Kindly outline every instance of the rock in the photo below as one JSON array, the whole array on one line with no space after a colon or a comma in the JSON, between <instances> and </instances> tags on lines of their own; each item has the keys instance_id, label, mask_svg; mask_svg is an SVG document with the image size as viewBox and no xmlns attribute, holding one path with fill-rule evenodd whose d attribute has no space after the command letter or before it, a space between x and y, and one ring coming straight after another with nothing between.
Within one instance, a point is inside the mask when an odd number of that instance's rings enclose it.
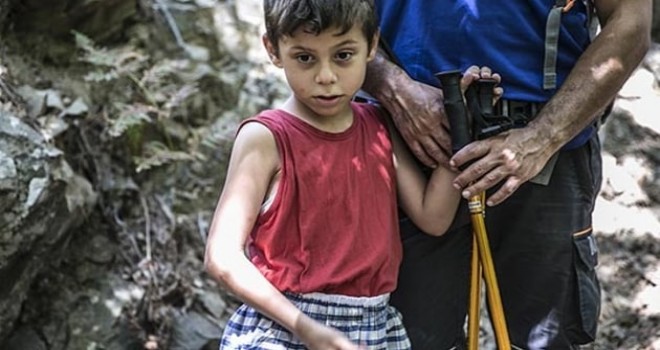
<instances>
[{"instance_id":1,"label":"rock","mask_svg":"<svg viewBox=\"0 0 660 350\"><path fill-rule=\"evenodd\" d=\"M0 341L8 335L19 313L33 279L47 263L57 260L66 245L69 230L82 222L96 199L89 183L72 172L63 157L62 152L47 143L40 134L15 116L0 111L0 175L0 282Z\"/></svg>"},{"instance_id":2,"label":"rock","mask_svg":"<svg viewBox=\"0 0 660 350\"><path fill-rule=\"evenodd\" d=\"M186 314L175 316L173 327L171 349L176 350L201 349L209 342L217 342L222 334L222 328L219 324L209 317L196 312L190 312Z\"/></svg>"},{"instance_id":3,"label":"rock","mask_svg":"<svg viewBox=\"0 0 660 350\"><path fill-rule=\"evenodd\" d=\"M6 345L6 350L47 350L48 348L37 332L31 327L23 327L14 333L14 334L9 340Z\"/></svg>"},{"instance_id":4,"label":"rock","mask_svg":"<svg viewBox=\"0 0 660 350\"><path fill-rule=\"evenodd\" d=\"M87 105L81 98L77 98L77 99L62 111L59 116L61 117L64 116L83 116L87 113L89 109Z\"/></svg>"},{"instance_id":5,"label":"rock","mask_svg":"<svg viewBox=\"0 0 660 350\"><path fill-rule=\"evenodd\" d=\"M81 32L98 42L106 42L120 38L123 33L126 22L131 18L137 15L137 0L89 0L85 1L67 0L50 0L46 2L38 0L21 1L20 6L11 7L12 15L7 17L12 21L11 29L21 42L23 48L31 50L36 54L46 57L57 63L67 63L76 52L73 43L72 30Z\"/></svg>"}]
</instances>

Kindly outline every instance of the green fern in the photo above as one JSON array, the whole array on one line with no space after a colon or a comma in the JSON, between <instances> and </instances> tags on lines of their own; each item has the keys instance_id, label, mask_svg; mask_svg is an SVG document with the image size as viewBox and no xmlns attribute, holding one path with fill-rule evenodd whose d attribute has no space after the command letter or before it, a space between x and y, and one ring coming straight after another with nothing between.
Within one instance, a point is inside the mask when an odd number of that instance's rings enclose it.
<instances>
[{"instance_id":1,"label":"green fern","mask_svg":"<svg viewBox=\"0 0 660 350\"><path fill-rule=\"evenodd\" d=\"M137 165L136 169L137 173L147 170L167 164L180 161L189 161L194 159L194 157L187 153L179 151L173 151L169 149L163 144L159 142L153 141L145 144L145 157L135 157L134 160Z\"/></svg>"},{"instance_id":2,"label":"green fern","mask_svg":"<svg viewBox=\"0 0 660 350\"><path fill-rule=\"evenodd\" d=\"M115 101L109 109L108 126L107 132L110 137L121 140L132 157L136 172L140 172L174 162L190 160L195 158L186 152L173 150L177 147L170 139L170 132L164 119L170 118L174 110L183 104L185 100L198 91L196 84L179 84L177 77L179 72L185 68L186 62L174 60L161 60L154 64L149 61L149 57L133 47L124 47L120 49L109 49L97 47L93 40L81 33L74 31L76 45L81 51L80 60L89 64L91 68L83 78L93 86L97 84L107 86L121 80L131 82L141 95L126 95L125 101ZM148 142L144 126L149 123L153 123L158 131L157 137L164 142L156 141Z\"/></svg>"},{"instance_id":3,"label":"green fern","mask_svg":"<svg viewBox=\"0 0 660 350\"><path fill-rule=\"evenodd\" d=\"M96 66L115 67L115 58L108 50L101 48L96 48L94 43L92 39L81 33L76 31L72 31L74 35L76 44L77 47L83 50L84 54L80 59L84 61Z\"/></svg>"},{"instance_id":4,"label":"green fern","mask_svg":"<svg viewBox=\"0 0 660 350\"><path fill-rule=\"evenodd\" d=\"M109 119L110 127L108 134L114 138L122 136L129 128L151 122L152 120L149 115L150 112L153 112L153 108L143 104L131 104L115 103L115 107L119 110L118 116L114 119Z\"/></svg>"}]
</instances>

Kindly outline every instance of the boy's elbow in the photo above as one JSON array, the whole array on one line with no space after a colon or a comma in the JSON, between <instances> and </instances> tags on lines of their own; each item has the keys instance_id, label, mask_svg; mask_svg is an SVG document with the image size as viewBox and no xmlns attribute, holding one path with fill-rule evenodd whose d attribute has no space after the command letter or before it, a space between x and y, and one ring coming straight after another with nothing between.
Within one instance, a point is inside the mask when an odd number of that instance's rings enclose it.
<instances>
[{"instance_id":1,"label":"boy's elbow","mask_svg":"<svg viewBox=\"0 0 660 350\"><path fill-rule=\"evenodd\" d=\"M439 237L444 235L447 231L448 230L426 230L428 231L423 231L430 235L435 237Z\"/></svg>"},{"instance_id":2,"label":"boy's elbow","mask_svg":"<svg viewBox=\"0 0 660 350\"><path fill-rule=\"evenodd\" d=\"M446 233L449 227L449 223L446 222L446 220L431 220L419 226L420 230L424 232L429 235L437 237L442 236Z\"/></svg>"},{"instance_id":3,"label":"boy's elbow","mask_svg":"<svg viewBox=\"0 0 660 350\"><path fill-rule=\"evenodd\" d=\"M204 266L205 270L213 279L222 284L226 285L231 278L231 269L229 265L223 261L224 259L220 258L217 253L212 255L209 251L206 251L204 259Z\"/></svg>"},{"instance_id":4,"label":"boy's elbow","mask_svg":"<svg viewBox=\"0 0 660 350\"><path fill-rule=\"evenodd\" d=\"M204 268L207 273L212 274L215 269L215 263L208 251L205 253L204 260Z\"/></svg>"}]
</instances>

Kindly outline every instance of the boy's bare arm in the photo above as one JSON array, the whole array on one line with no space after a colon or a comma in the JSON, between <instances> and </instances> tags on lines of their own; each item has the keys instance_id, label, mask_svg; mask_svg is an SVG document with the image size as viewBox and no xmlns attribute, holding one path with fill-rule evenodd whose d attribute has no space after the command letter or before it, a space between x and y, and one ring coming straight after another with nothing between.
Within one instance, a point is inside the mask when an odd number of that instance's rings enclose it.
<instances>
[{"instance_id":1,"label":"boy's bare arm","mask_svg":"<svg viewBox=\"0 0 660 350\"><path fill-rule=\"evenodd\" d=\"M205 260L205 267L212 277L245 302L264 312L288 328L294 328L298 312L262 275L258 270L246 257L244 251L245 243L259 213L262 201L268 191L268 186L278 167L278 154L273 136L264 126L256 123L248 123L239 132L233 147L225 182L213 218L206 247Z\"/></svg>"},{"instance_id":2,"label":"boy's bare arm","mask_svg":"<svg viewBox=\"0 0 660 350\"><path fill-rule=\"evenodd\" d=\"M252 230L260 211L263 200L268 192L271 181L279 169L279 157L274 138L270 131L259 123L247 123L238 133L232 152L224 186L213 217L205 252L205 267L211 276L243 301L298 336L311 348L344 349L349 350L358 348L339 332L321 325L304 314L267 280L245 255L244 248L248 235Z\"/></svg>"},{"instance_id":3,"label":"boy's bare arm","mask_svg":"<svg viewBox=\"0 0 660 350\"><path fill-rule=\"evenodd\" d=\"M397 181L398 200L401 207L416 226L429 235L440 236L446 232L453 220L460 200L460 192L454 188L452 184L456 174L444 166L439 166L434 169L429 179L424 174L394 127L390 127L390 131L393 147Z\"/></svg>"},{"instance_id":4,"label":"boy's bare arm","mask_svg":"<svg viewBox=\"0 0 660 350\"><path fill-rule=\"evenodd\" d=\"M395 130L391 126L391 132L397 171L397 184L400 204L406 213L421 230L429 234L438 236L444 234L449 227L453 220L461 198L460 193L453 185L457 173L444 166L439 166L434 169L428 180L410 154ZM460 84L463 92L473 83L479 79L493 79L499 84L501 77L498 73L493 73L489 67L471 66L463 73ZM494 103L503 95L502 87L496 86L493 91Z\"/></svg>"}]
</instances>

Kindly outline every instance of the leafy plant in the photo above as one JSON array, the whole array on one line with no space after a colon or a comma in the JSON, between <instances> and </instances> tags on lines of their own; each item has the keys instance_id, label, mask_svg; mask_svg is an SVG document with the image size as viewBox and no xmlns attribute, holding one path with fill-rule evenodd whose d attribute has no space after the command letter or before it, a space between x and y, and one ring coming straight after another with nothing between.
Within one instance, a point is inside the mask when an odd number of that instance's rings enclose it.
<instances>
[{"instance_id":1,"label":"leafy plant","mask_svg":"<svg viewBox=\"0 0 660 350\"><path fill-rule=\"evenodd\" d=\"M106 107L108 113L105 119L108 124L107 133L112 139L124 139L132 152L135 171L140 172L173 162L193 159L189 152L176 149L169 135L174 132L164 120L170 120L174 112L186 99L197 91L196 85L177 83L176 74L184 63L174 60L161 60L156 63L152 63L149 56L130 46L124 46L118 49L109 49L96 46L93 40L81 33L74 31L76 45L81 51L80 60L89 64L91 68L84 78L91 86L113 84L123 79L133 85L138 94L124 94L124 100L104 101L94 101ZM154 125L159 134L146 136L144 125Z\"/></svg>"},{"instance_id":2,"label":"leafy plant","mask_svg":"<svg viewBox=\"0 0 660 350\"><path fill-rule=\"evenodd\" d=\"M145 145L145 157L136 157L136 162L138 165L136 169L137 173L175 161L193 160L193 158L190 154L178 151L172 151L166 146L159 142L153 141Z\"/></svg>"}]
</instances>

